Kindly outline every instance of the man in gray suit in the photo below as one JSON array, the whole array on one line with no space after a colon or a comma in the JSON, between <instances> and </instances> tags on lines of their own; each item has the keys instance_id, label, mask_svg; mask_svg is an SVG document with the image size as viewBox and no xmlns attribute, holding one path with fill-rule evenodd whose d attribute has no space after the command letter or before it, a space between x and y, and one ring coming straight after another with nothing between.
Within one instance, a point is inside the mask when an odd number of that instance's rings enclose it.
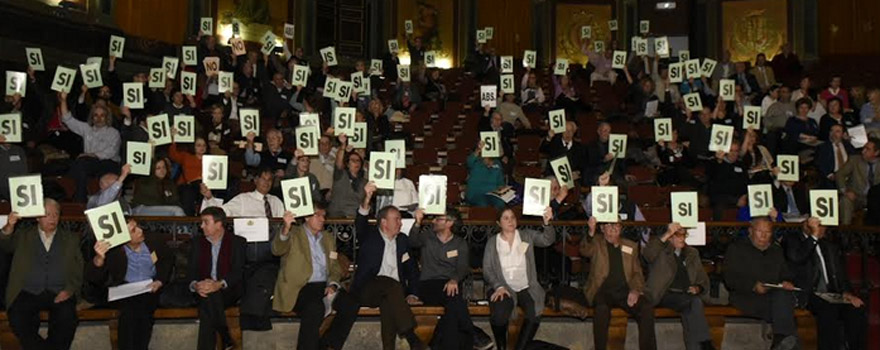
<instances>
[{"instance_id":1,"label":"man in gray suit","mask_svg":"<svg viewBox=\"0 0 880 350\"><path fill-rule=\"evenodd\" d=\"M668 225L665 233L659 237L655 236L650 239L642 253L644 258L650 265L646 292L654 306L658 306L670 308L680 313L682 325L684 331L686 350L701 350L714 349L712 343L701 297L707 294L709 286L709 279L702 265L699 253L696 249L686 244L687 231L675 222Z\"/></svg>"},{"instance_id":2,"label":"man in gray suit","mask_svg":"<svg viewBox=\"0 0 880 350\"><path fill-rule=\"evenodd\" d=\"M867 194L871 187L880 184L880 150L880 139L871 137L863 148L860 155L850 157L843 167L840 168L835 175L838 189L842 195L840 203L840 210L841 224L846 225L851 224L854 212L865 208L867 204Z\"/></svg>"}]
</instances>

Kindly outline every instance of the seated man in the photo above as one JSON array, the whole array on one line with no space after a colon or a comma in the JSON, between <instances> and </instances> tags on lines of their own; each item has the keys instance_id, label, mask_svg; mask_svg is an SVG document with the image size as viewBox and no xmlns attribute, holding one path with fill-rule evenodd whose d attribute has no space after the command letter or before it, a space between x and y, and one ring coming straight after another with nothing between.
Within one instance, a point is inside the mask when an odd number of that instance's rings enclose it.
<instances>
[{"instance_id":1,"label":"seated man","mask_svg":"<svg viewBox=\"0 0 880 350\"><path fill-rule=\"evenodd\" d=\"M424 209L415 210L415 222L409 234L411 247L421 249L420 260L421 272L418 293L419 299L428 305L442 305L446 310L439 320L430 345L436 349L472 349L474 345L473 332L473 323L470 317L467 302L462 295L463 280L470 274L469 253L467 242L455 233L462 225L460 214L456 209L448 207L445 215L435 217L430 231L422 229L421 224L424 217Z\"/></svg>"},{"instance_id":2,"label":"seated man","mask_svg":"<svg viewBox=\"0 0 880 350\"><path fill-rule=\"evenodd\" d=\"M225 349L235 348L235 345L226 322L225 308L236 304L242 293L245 252L245 239L225 231L224 224L227 214L220 208L211 207L203 210L200 217L203 234L193 237L187 275L190 291L198 294L199 321L198 350L216 350L216 338L219 333Z\"/></svg>"},{"instance_id":3,"label":"seated man","mask_svg":"<svg viewBox=\"0 0 880 350\"><path fill-rule=\"evenodd\" d=\"M79 155L72 165L69 175L76 180L76 188L74 196L74 200L78 202L86 202L88 179L93 176L99 176L109 172L114 172L119 169L121 138L119 131L112 126L112 116L107 108L99 105L93 106L88 117L88 123L76 119L68 108L67 99L67 93L61 92L58 99L63 123L72 131L83 138L83 153Z\"/></svg>"},{"instance_id":4,"label":"seated man","mask_svg":"<svg viewBox=\"0 0 880 350\"><path fill-rule=\"evenodd\" d=\"M616 307L621 308L637 320L639 331L639 349L644 350L657 349L654 326L654 312L651 303L644 294L645 282L638 251L639 247L638 243L620 237L621 229L620 223L605 223L601 229L604 237L600 239L594 238L596 227L596 217L590 217L588 224L588 237L582 240L580 248L581 255L591 259L590 277L585 291L587 302L595 308L593 326L595 350L603 350L607 347L611 313L611 308Z\"/></svg>"},{"instance_id":5,"label":"seated man","mask_svg":"<svg viewBox=\"0 0 880 350\"><path fill-rule=\"evenodd\" d=\"M283 149L283 136L280 130L275 129L271 129L266 132L266 144L262 150L258 152L255 150L254 143L255 134L251 133L246 134L246 142L245 161L248 166L263 168L270 168L275 173L275 182L272 187L272 192L278 196L281 192L279 180L284 177L285 171L293 160L293 156L290 152Z\"/></svg>"},{"instance_id":6,"label":"seated man","mask_svg":"<svg viewBox=\"0 0 880 350\"><path fill-rule=\"evenodd\" d=\"M88 197L87 206L90 209L99 207L113 202L119 200L122 207L126 213L130 213L130 208L126 200L120 200L120 194L122 193L124 182L131 170L131 164L125 164L121 169L121 174L107 173L100 177L99 184L100 191Z\"/></svg>"},{"instance_id":7,"label":"seated man","mask_svg":"<svg viewBox=\"0 0 880 350\"><path fill-rule=\"evenodd\" d=\"M783 237L782 245L789 267L793 273L795 286L802 289L797 298L799 306L807 308L816 317L818 338L818 349L839 350L843 344L847 344L847 349L866 349L865 336L867 322L862 300L854 294L847 278L843 254L834 242L826 238L826 227L821 225L818 218L813 217L803 222L803 232L793 232ZM832 303L816 294L839 296L845 303Z\"/></svg>"},{"instance_id":8,"label":"seated man","mask_svg":"<svg viewBox=\"0 0 880 350\"><path fill-rule=\"evenodd\" d=\"M867 204L867 194L871 187L880 184L880 139L871 137L862 149L861 155L851 156L847 161L835 174L837 187L842 195L840 199L840 225L850 225L855 212L864 209Z\"/></svg>"},{"instance_id":9,"label":"seated man","mask_svg":"<svg viewBox=\"0 0 880 350\"><path fill-rule=\"evenodd\" d=\"M58 228L60 213L60 206L54 199L46 198L44 204L46 215L38 218L36 226L14 229L20 218L15 211L9 215L7 223L0 233L0 249L13 255L5 299L10 327L25 350L52 349L69 349L73 340L78 322L76 310L77 296L81 288L83 279L83 260L80 249L80 239L77 234ZM40 324L39 311L49 311L49 327L48 338L44 338L39 334Z\"/></svg>"},{"instance_id":10,"label":"seated man","mask_svg":"<svg viewBox=\"0 0 880 350\"><path fill-rule=\"evenodd\" d=\"M684 332L686 349L695 350L714 349L712 343L701 297L708 292L709 284L709 279L703 267L699 253L696 249L686 244L687 231L677 223L672 223L667 226L667 231L660 237L653 236L643 250L643 256L650 265L649 276L647 282L647 294L654 305L673 309L681 314L682 327Z\"/></svg>"},{"instance_id":11,"label":"seated man","mask_svg":"<svg viewBox=\"0 0 880 350\"><path fill-rule=\"evenodd\" d=\"M794 349L798 347L797 330L794 317L794 298L791 292L795 287L791 282L792 277L786 265L782 248L772 241L773 234L771 221L764 216L751 220L748 238L740 239L730 245L725 254L725 268L723 272L725 285L730 292L730 303L745 314L750 316L759 317L772 325L774 335L771 349L776 350Z\"/></svg>"},{"instance_id":12,"label":"seated man","mask_svg":"<svg viewBox=\"0 0 880 350\"><path fill-rule=\"evenodd\" d=\"M313 215L306 217L302 225L294 225L294 215L288 211L284 216L284 228L272 241L272 254L281 257L281 266L275 286L273 302L273 310L280 312L296 311L301 321L297 339L297 349L342 349L357 316L359 305L341 287L339 283L342 278L342 272L338 258L335 235L324 230L324 223L326 211L322 204L317 204ZM331 326L322 337L319 332L326 310L322 299L335 293L332 306L337 312Z\"/></svg>"},{"instance_id":13,"label":"seated man","mask_svg":"<svg viewBox=\"0 0 880 350\"><path fill-rule=\"evenodd\" d=\"M382 208L377 215L378 226L368 226L368 220L372 197L377 189L375 183L369 182L364 187L365 197L357 213L355 229L359 236L360 248L357 257L357 268L351 287L352 293L361 305L380 308L380 317L382 333L382 347L387 350L395 348L395 335L404 336L412 349L426 349L414 332L416 323L409 305L418 303L415 284L418 277L418 268L414 260L410 256L407 236L400 234L401 218L399 210L392 206Z\"/></svg>"},{"instance_id":14,"label":"seated man","mask_svg":"<svg viewBox=\"0 0 880 350\"><path fill-rule=\"evenodd\" d=\"M201 208L202 210L212 207L221 207L227 216L234 217L258 217L279 218L283 216L284 210L284 203L277 197L269 193L274 182L275 177L274 170L267 167L263 167L258 170L257 175L254 179L255 191L239 194L224 204L222 199L213 197L212 193L205 184L201 184L201 193L204 197Z\"/></svg>"}]
</instances>

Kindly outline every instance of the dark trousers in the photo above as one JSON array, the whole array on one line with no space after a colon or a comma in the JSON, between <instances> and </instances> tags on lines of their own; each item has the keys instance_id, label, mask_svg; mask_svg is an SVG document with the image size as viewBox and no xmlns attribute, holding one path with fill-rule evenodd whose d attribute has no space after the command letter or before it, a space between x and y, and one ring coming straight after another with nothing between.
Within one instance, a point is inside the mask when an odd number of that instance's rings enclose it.
<instances>
[{"instance_id":1,"label":"dark trousers","mask_svg":"<svg viewBox=\"0 0 880 350\"><path fill-rule=\"evenodd\" d=\"M490 313L490 324L493 326L500 326L507 327L514 308L514 301L510 298L506 297L498 301L489 303ZM522 308L526 319L533 321L538 321L539 317L535 312L535 303L528 291L528 287L516 293L516 305Z\"/></svg>"},{"instance_id":2,"label":"dark trousers","mask_svg":"<svg viewBox=\"0 0 880 350\"><path fill-rule=\"evenodd\" d=\"M700 343L711 340L708 323L705 316L703 303L699 296L682 293L674 293L668 292L662 298L658 306L673 309L681 315L681 321L683 330L686 349L691 350L696 350L700 349Z\"/></svg>"},{"instance_id":3,"label":"dark trousers","mask_svg":"<svg viewBox=\"0 0 880 350\"><path fill-rule=\"evenodd\" d=\"M766 294L749 298L749 303L741 305L737 305L736 299L732 299L733 305L744 313L751 316L760 318L768 323L772 324L773 333L787 336L796 334L797 329L794 316L795 301L792 292L774 289L770 289Z\"/></svg>"},{"instance_id":4,"label":"dark trousers","mask_svg":"<svg viewBox=\"0 0 880 350\"><path fill-rule=\"evenodd\" d=\"M432 341L432 348L439 349L473 349L473 323L469 315L468 306L462 295L461 285L459 283L459 294L449 297L443 289L448 280L426 280L419 283L419 298L427 305L439 305L444 307L444 315L440 317L434 333L435 337Z\"/></svg>"},{"instance_id":5,"label":"dark trousers","mask_svg":"<svg viewBox=\"0 0 880 350\"><path fill-rule=\"evenodd\" d=\"M148 350L154 322L153 315L158 303L158 294L148 293L117 301L116 306L119 311L118 336L118 346L120 350Z\"/></svg>"},{"instance_id":6,"label":"dark trousers","mask_svg":"<svg viewBox=\"0 0 880 350\"><path fill-rule=\"evenodd\" d=\"M358 293L357 297L361 305L380 308L380 317L383 349L392 350L395 348L395 336L404 334L413 330L416 324L411 310L405 299L404 289L398 281L384 276L377 276L365 284L362 289Z\"/></svg>"},{"instance_id":7,"label":"dark trousers","mask_svg":"<svg viewBox=\"0 0 880 350\"><path fill-rule=\"evenodd\" d=\"M73 164L70 171L70 175L76 182L76 187L73 199L78 202L86 202L88 193L87 188L88 181L92 177L98 177L107 173L119 171L120 166L117 162L110 160L103 160L93 157L82 157L76 159Z\"/></svg>"},{"instance_id":8,"label":"dark trousers","mask_svg":"<svg viewBox=\"0 0 880 350\"><path fill-rule=\"evenodd\" d=\"M37 295L21 290L7 312L11 329L24 350L58 350L69 349L73 341L78 323L76 308L76 299L72 297L61 303L55 303L54 299L57 294L47 291ZM49 311L48 338L42 338L39 334L40 322L39 315L40 311Z\"/></svg>"},{"instance_id":9,"label":"dark trousers","mask_svg":"<svg viewBox=\"0 0 880 350\"><path fill-rule=\"evenodd\" d=\"M593 322L594 340L594 345L596 350L603 350L607 347L611 313L611 309L615 307L620 308L636 319L639 331L639 348L642 350L653 350L657 348L654 326L654 311L652 306L647 300L645 296L640 296L636 304L631 308L627 303L627 292L609 293L600 290L595 297L594 316Z\"/></svg>"},{"instance_id":10,"label":"dark trousers","mask_svg":"<svg viewBox=\"0 0 880 350\"><path fill-rule=\"evenodd\" d=\"M322 337L320 333L320 327L323 321L325 312L323 299L326 286L325 282L307 283L299 292L294 310L300 318L300 326L297 341L297 349L310 350L329 347L336 349L342 349L344 344L357 317L359 306L345 290L339 289L334 299L332 306L336 313L330 327Z\"/></svg>"},{"instance_id":11,"label":"dark trousers","mask_svg":"<svg viewBox=\"0 0 880 350\"><path fill-rule=\"evenodd\" d=\"M233 305L240 298L240 293L227 289L209 294L207 297L198 297L199 319L198 344L197 347L200 350L212 350L216 349L216 338L219 333L220 337L225 344L231 344L232 342L225 315L226 307Z\"/></svg>"},{"instance_id":12,"label":"dark trousers","mask_svg":"<svg viewBox=\"0 0 880 350\"><path fill-rule=\"evenodd\" d=\"M818 350L839 350L844 343L848 344L847 349L866 349L866 331L867 321L864 309L857 309L849 304L833 304L811 294L806 308L816 317L818 344Z\"/></svg>"}]
</instances>

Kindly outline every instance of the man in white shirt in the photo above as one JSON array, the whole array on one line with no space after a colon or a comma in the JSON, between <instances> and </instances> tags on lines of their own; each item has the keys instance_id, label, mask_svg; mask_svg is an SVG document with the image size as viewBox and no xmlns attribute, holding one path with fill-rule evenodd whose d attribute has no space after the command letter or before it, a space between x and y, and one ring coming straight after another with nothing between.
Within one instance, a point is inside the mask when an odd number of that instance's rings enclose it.
<instances>
[{"instance_id":1,"label":"man in white shirt","mask_svg":"<svg viewBox=\"0 0 880 350\"><path fill-rule=\"evenodd\" d=\"M257 177L253 180L256 187L255 191L239 194L224 204L223 199L213 197L211 192L203 183L201 186L201 192L204 197L200 210L210 207L222 207L228 216L233 217L258 217L279 218L284 216L284 204L279 198L269 193L272 187L275 175L273 170L269 168L263 168L258 171Z\"/></svg>"}]
</instances>

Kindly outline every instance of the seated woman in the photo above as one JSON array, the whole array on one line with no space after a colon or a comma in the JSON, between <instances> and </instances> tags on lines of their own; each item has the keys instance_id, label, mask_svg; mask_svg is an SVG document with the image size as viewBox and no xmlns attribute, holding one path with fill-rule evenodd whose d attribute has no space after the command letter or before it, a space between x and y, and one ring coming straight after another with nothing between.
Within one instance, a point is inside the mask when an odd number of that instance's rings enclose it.
<instances>
[{"instance_id":1,"label":"seated woman","mask_svg":"<svg viewBox=\"0 0 880 350\"><path fill-rule=\"evenodd\" d=\"M467 180L467 191L465 197L466 202L471 205L482 207L493 206L497 208L502 208L505 204L502 200L488 194L506 185L504 178L503 167L499 158L481 158L481 151L484 143L480 141L477 147L467 160L467 165L469 172Z\"/></svg>"},{"instance_id":2,"label":"seated woman","mask_svg":"<svg viewBox=\"0 0 880 350\"><path fill-rule=\"evenodd\" d=\"M364 196L364 186L367 182L363 166L364 159L359 153L355 152L349 144L346 135L339 135L340 144L336 156L336 166L333 173L333 183L330 198L330 202L327 211L327 216L331 218L349 218L355 215L359 206Z\"/></svg>"},{"instance_id":3,"label":"seated woman","mask_svg":"<svg viewBox=\"0 0 880 350\"><path fill-rule=\"evenodd\" d=\"M525 111L538 111L540 107L545 101L545 96L542 88L537 83L537 77L535 73L530 70L532 69L527 67L521 82L521 96L522 106Z\"/></svg>"},{"instance_id":4,"label":"seated woman","mask_svg":"<svg viewBox=\"0 0 880 350\"><path fill-rule=\"evenodd\" d=\"M132 215L139 216L184 216L186 215L180 204L180 200L177 187L170 177L170 162L167 158L155 159L152 175L148 177L138 179L135 185L134 194L132 201Z\"/></svg>"},{"instance_id":5,"label":"seated woman","mask_svg":"<svg viewBox=\"0 0 880 350\"><path fill-rule=\"evenodd\" d=\"M487 239L482 267L484 279L487 287L492 291L489 302L490 314L490 322L497 349L507 349L507 336L508 326L514 310L518 306L522 307L525 317L514 349L523 350L534 337L540 325L540 320L545 304L545 291L538 282L534 253L535 247L549 247L555 240L555 230L549 224L552 217L552 210L548 205L543 214L543 231L537 231L517 228L517 216L509 206L500 211L496 222L501 231Z\"/></svg>"},{"instance_id":6,"label":"seated woman","mask_svg":"<svg viewBox=\"0 0 880 350\"><path fill-rule=\"evenodd\" d=\"M182 173L178 179L180 199L180 203L187 216L194 216L196 213L196 203L201 203L200 188L202 173L202 158L206 153L208 149L208 144L204 137L196 136L192 151L184 151L173 141L169 148L169 156L171 160L181 165ZM172 134L176 132L172 128Z\"/></svg>"},{"instance_id":7,"label":"seated woman","mask_svg":"<svg viewBox=\"0 0 880 350\"><path fill-rule=\"evenodd\" d=\"M860 121L858 116L852 112L845 112L842 107L842 103L839 98L833 97L827 101L828 108L826 114L822 116L819 122L819 139L823 141L828 141L831 127L836 124L843 125L845 129L851 128L860 124Z\"/></svg>"},{"instance_id":8,"label":"seated woman","mask_svg":"<svg viewBox=\"0 0 880 350\"><path fill-rule=\"evenodd\" d=\"M802 98L796 101L796 116L789 118L787 121L784 129L787 137L784 148L785 153L794 154L808 147L806 146L814 143L818 140L819 128L815 120L811 119L808 114L812 108L813 102L807 98Z\"/></svg>"},{"instance_id":9,"label":"seated woman","mask_svg":"<svg viewBox=\"0 0 880 350\"><path fill-rule=\"evenodd\" d=\"M119 349L148 349L154 321L153 314L158 305L160 288L169 282L174 257L162 242L146 242L144 232L135 219L128 217L127 224L132 239L126 244L110 249L110 244L103 240L95 243L94 250L96 254L91 263L86 264L86 277L92 282L110 287L128 283L151 281L148 286L150 292L110 302L119 310L118 329Z\"/></svg>"}]
</instances>

